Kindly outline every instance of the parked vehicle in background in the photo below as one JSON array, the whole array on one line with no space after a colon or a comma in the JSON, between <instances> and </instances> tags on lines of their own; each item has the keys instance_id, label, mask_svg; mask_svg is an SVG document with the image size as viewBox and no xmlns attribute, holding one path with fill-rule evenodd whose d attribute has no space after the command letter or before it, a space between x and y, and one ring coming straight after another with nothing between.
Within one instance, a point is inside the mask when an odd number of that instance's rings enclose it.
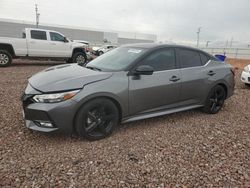
<instances>
[{"instance_id":1,"label":"parked vehicle in background","mask_svg":"<svg viewBox=\"0 0 250 188\"><path fill-rule=\"evenodd\" d=\"M86 45L80 44L82 43L73 42L60 33L56 31L46 30L40 29L26 28L23 33L23 38L14 38L0 37L0 55L1 59L0 63L0 67L5 67L10 65L13 58L25 57L30 58L51 58L49 59L56 58L63 58L70 62L82 63L86 61L86 55L84 47Z\"/></svg>"},{"instance_id":2,"label":"parked vehicle in background","mask_svg":"<svg viewBox=\"0 0 250 188\"><path fill-rule=\"evenodd\" d=\"M93 47L92 49L94 54L99 56L100 55L101 55L115 48L117 48L117 46L115 45L104 45L100 47Z\"/></svg>"},{"instance_id":3,"label":"parked vehicle in background","mask_svg":"<svg viewBox=\"0 0 250 188\"><path fill-rule=\"evenodd\" d=\"M99 57L88 63L86 67L78 64L61 65L49 68L35 75L29 79L28 85L22 98L25 117L26 126L31 129L46 132L51 132L59 130L68 133L75 131L81 136L91 140L95 140L103 138L111 134L112 132L119 123L127 122L169 114L196 108L202 108L204 112L212 114L218 113L224 104L224 100L233 95L234 87L234 72L231 65L223 63L216 58L200 50L188 47L173 45L145 44L134 44L117 48Z\"/></svg>"},{"instance_id":4,"label":"parked vehicle in background","mask_svg":"<svg viewBox=\"0 0 250 188\"><path fill-rule=\"evenodd\" d=\"M87 57L87 61L89 61L93 60L96 56L95 57L92 53L92 48L90 46L90 42L89 41L81 40L72 40L75 42L83 44L84 46Z\"/></svg>"},{"instance_id":5,"label":"parked vehicle in background","mask_svg":"<svg viewBox=\"0 0 250 188\"><path fill-rule=\"evenodd\" d=\"M248 66L244 67L244 69L241 75L241 81L247 85L250 86L250 65L246 65Z\"/></svg>"}]
</instances>

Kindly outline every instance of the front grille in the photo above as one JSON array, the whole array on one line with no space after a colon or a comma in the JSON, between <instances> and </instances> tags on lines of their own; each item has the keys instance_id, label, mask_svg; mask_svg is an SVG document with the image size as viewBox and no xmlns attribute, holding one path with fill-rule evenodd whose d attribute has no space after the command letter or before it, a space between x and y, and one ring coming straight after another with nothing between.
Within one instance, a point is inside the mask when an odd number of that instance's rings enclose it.
<instances>
[{"instance_id":1,"label":"front grille","mask_svg":"<svg viewBox=\"0 0 250 188\"><path fill-rule=\"evenodd\" d=\"M250 82L250 77L248 77L248 81Z\"/></svg>"}]
</instances>

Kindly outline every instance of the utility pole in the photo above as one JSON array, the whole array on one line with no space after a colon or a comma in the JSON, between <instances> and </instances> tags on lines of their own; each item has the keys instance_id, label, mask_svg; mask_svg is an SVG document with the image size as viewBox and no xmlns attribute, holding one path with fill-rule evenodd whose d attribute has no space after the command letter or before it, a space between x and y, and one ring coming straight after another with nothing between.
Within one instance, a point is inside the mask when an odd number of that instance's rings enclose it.
<instances>
[{"instance_id":1,"label":"utility pole","mask_svg":"<svg viewBox=\"0 0 250 188\"><path fill-rule=\"evenodd\" d=\"M208 43L209 45L210 41L207 41L206 44L206 48L208 48Z\"/></svg>"},{"instance_id":2,"label":"utility pole","mask_svg":"<svg viewBox=\"0 0 250 188\"><path fill-rule=\"evenodd\" d=\"M232 36L230 43L230 48L232 48L233 42L233 38Z\"/></svg>"},{"instance_id":3,"label":"utility pole","mask_svg":"<svg viewBox=\"0 0 250 188\"><path fill-rule=\"evenodd\" d=\"M38 28L39 22L40 13L38 13L38 5L36 3L35 5L36 19L36 28Z\"/></svg>"},{"instance_id":4,"label":"utility pole","mask_svg":"<svg viewBox=\"0 0 250 188\"><path fill-rule=\"evenodd\" d=\"M225 48L228 48L228 43L229 41L227 39Z\"/></svg>"},{"instance_id":5,"label":"utility pole","mask_svg":"<svg viewBox=\"0 0 250 188\"><path fill-rule=\"evenodd\" d=\"M199 46L200 35L201 29L202 27L199 27L197 33L197 49Z\"/></svg>"}]
</instances>

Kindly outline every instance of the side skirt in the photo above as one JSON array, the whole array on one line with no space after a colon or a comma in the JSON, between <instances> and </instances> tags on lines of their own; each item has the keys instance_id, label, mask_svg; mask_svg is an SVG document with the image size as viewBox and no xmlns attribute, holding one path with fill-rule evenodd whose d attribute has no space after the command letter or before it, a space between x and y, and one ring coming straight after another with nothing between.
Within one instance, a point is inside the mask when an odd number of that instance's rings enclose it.
<instances>
[{"instance_id":1,"label":"side skirt","mask_svg":"<svg viewBox=\"0 0 250 188\"><path fill-rule=\"evenodd\" d=\"M159 111L143 114L133 116L125 118L122 121L122 123L125 123L139 120L146 119L159 116L170 114L174 113L188 110L202 107L204 105L191 105L193 106L182 107L178 108L170 109Z\"/></svg>"}]
</instances>

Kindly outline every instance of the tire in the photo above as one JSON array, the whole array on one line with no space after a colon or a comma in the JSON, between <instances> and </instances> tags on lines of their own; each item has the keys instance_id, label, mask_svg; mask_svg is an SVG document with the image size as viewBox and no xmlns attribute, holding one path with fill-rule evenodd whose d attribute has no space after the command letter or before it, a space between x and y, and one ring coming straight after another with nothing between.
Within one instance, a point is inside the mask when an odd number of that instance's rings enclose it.
<instances>
[{"instance_id":1,"label":"tire","mask_svg":"<svg viewBox=\"0 0 250 188\"><path fill-rule=\"evenodd\" d=\"M0 50L0 67L6 67L11 65L12 61L12 57L10 53L4 50Z\"/></svg>"},{"instance_id":2,"label":"tire","mask_svg":"<svg viewBox=\"0 0 250 188\"><path fill-rule=\"evenodd\" d=\"M75 128L78 135L92 141L97 140L103 139L112 134L112 133L117 126L119 122L119 112L116 106L111 100L104 98L98 98L90 101L85 104L81 107L77 113L75 120Z\"/></svg>"},{"instance_id":3,"label":"tire","mask_svg":"<svg viewBox=\"0 0 250 188\"><path fill-rule=\"evenodd\" d=\"M246 83L245 82L245 86L250 87L250 84Z\"/></svg>"},{"instance_id":4,"label":"tire","mask_svg":"<svg viewBox=\"0 0 250 188\"><path fill-rule=\"evenodd\" d=\"M224 102L226 98L226 93L225 89L221 86L219 85L217 85L213 88L212 88L206 100L205 104L203 108L203 112L210 114L215 114L219 112L223 106Z\"/></svg>"},{"instance_id":5,"label":"tire","mask_svg":"<svg viewBox=\"0 0 250 188\"><path fill-rule=\"evenodd\" d=\"M100 56L105 53L103 51L99 51L98 54Z\"/></svg>"},{"instance_id":6,"label":"tire","mask_svg":"<svg viewBox=\"0 0 250 188\"><path fill-rule=\"evenodd\" d=\"M78 63L82 64L86 63L87 59L86 54L83 52L75 52L77 53L73 54L72 61L73 59L73 63Z\"/></svg>"}]
</instances>

